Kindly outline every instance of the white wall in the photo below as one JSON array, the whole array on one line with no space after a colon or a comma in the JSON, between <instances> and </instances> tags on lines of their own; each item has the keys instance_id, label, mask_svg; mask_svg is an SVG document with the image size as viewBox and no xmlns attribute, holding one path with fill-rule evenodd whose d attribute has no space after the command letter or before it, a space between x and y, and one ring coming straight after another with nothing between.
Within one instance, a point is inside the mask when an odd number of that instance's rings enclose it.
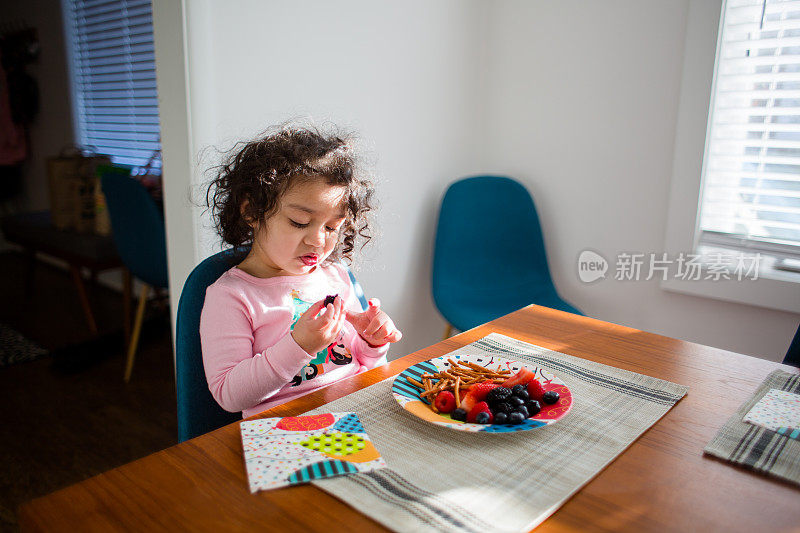
<instances>
[{"instance_id":1,"label":"white wall","mask_svg":"<svg viewBox=\"0 0 800 533\"><path fill-rule=\"evenodd\" d=\"M203 169L213 162L213 153L197 156L207 146L222 147L290 117L309 115L355 129L372 144L380 176L379 240L356 273L370 296L378 296L407 336L392 352L399 356L439 340L443 324L430 298L430 257L437 204L447 184L458 177L484 171L506 173L523 181L533 193L540 211L552 273L562 295L591 316L633 327L776 360L783 355L800 316L666 292L655 281L580 283L575 271L578 252L591 247L612 260L620 251L658 252L663 250L688 2L639 1L483 2L284 2L185 0L185 13L165 0L155 2L156 40L164 139L168 236L173 302L177 302L183 280L198 261L215 250L207 216L190 206L188 193L199 190ZM178 45L164 52L160 42L173 42L182 20L186 22L185 84ZM185 116L168 134L164 111L184 110Z\"/></svg>"},{"instance_id":2,"label":"white wall","mask_svg":"<svg viewBox=\"0 0 800 533\"><path fill-rule=\"evenodd\" d=\"M233 141L249 138L266 127L296 117L309 117L321 124L328 121L358 132L369 145L378 175L377 237L354 269L368 296L377 296L407 336L391 350L398 356L437 341L445 324L435 311L430 294L430 258L436 209L445 183L477 168L483 139L481 123L485 98L481 75L484 8L475 1L422 2L310 1L299 3L254 0L229 3L194 0L185 2L188 110L188 128L166 136L167 118L161 113L165 129L164 163L168 186L166 197L173 302L177 302L181 284L197 261L220 249L204 209L190 209L186 193L202 191L203 171L217 159L213 148L228 149ZM174 81L178 71L161 60L165 52L172 59L175 49L157 52L161 107L172 112L182 104L180 89L161 90L164 77ZM168 2L155 2L156 49L175 32L175 24L157 18L175 16ZM190 139L194 173L189 187L174 165L182 165L183 153L175 155L167 144L177 138L176 146ZM194 257L185 254L192 223L187 217L191 210L195 224Z\"/></svg>"},{"instance_id":3,"label":"white wall","mask_svg":"<svg viewBox=\"0 0 800 533\"><path fill-rule=\"evenodd\" d=\"M542 220L551 268L560 293L590 316L644 330L774 360L782 358L797 327L800 315L663 291L658 281L614 281L612 269L607 279L586 285L576 275L576 258L583 249L595 249L613 264L619 252L663 252L688 10L688 2L605 0L601 2L567 0L556 2L503 1L493 3L489 77L499 82L490 86L488 113L490 138L500 140L489 144L490 158L500 171L520 178L534 194Z\"/></svg>"}]
</instances>

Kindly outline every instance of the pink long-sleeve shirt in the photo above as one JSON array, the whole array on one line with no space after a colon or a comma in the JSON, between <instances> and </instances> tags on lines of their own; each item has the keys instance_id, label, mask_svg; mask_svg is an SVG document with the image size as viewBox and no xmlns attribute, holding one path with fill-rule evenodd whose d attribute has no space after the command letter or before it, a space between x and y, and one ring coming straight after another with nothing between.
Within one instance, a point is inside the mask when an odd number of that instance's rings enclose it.
<instances>
[{"instance_id":1,"label":"pink long-sleeve shirt","mask_svg":"<svg viewBox=\"0 0 800 533\"><path fill-rule=\"evenodd\" d=\"M370 347L358 334L350 323L346 321L336 342L316 354L306 353L296 342L291 334L294 323L313 303L335 293L343 298L346 309L356 312L362 311L347 272L342 265L331 263L321 265L306 275L257 278L234 266L208 287L200 323L201 346L206 377L213 397L226 410L232 412L240 411L247 417L386 362L388 344L377 348Z\"/></svg>"}]
</instances>

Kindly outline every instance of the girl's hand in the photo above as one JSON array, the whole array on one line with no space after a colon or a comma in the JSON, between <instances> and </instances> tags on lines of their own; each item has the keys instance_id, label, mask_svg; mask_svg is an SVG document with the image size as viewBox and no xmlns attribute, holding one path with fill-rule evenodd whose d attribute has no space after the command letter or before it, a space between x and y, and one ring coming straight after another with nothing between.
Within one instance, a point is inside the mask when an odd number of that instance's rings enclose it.
<instances>
[{"instance_id":1,"label":"girl's hand","mask_svg":"<svg viewBox=\"0 0 800 533\"><path fill-rule=\"evenodd\" d=\"M345 311L347 320L351 323L362 338L370 345L374 347L378 347L390 342L398 342L402 337L402 333L395 327L393 322L386 313L381 310L379 300L374 298L369 300L369 306L367 310L360 313L356 313L349 311Z\"/></svg>"},{"instance_id":2,"label":"girl's hand","mask_svg":"<svg viewBox=\"0 0 800 533\"><path fill-rule=\"evenodd\" d=\"M324 299L313 304L297 321L291 334L297 344L309 354L313 355L326 348L335 341L339 334L346 318L346 313L343 309L343 301L338 295L332 304L325 306Z\"/></svg>"}]
</instances>

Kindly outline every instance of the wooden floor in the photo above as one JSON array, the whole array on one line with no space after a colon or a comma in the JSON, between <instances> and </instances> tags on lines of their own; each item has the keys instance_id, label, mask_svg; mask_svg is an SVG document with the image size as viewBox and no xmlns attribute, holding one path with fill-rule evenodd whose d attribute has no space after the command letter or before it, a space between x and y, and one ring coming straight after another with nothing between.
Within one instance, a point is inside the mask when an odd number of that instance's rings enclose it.
<instances>
[{"instance_id":1,"label":"wooden floor","mask_svg":"<svg viewBox=\"0 0 800 533\"><path fill-rule=\"evenodd\" d=\"M4 252L0 254L0 319L52 352L53 356L0 369L0 530L16 531L16 511L19 504L177 443L177 429L173 361L167 311L152 309L142 336L130 384L123 383L122 303L119 293L99 286L90 289L90 297L101 334L101 340L92 343L69 272L41 263L36 263L31 293L26 292L27 266L21 254Z\"/></svg>"}]
</instances>

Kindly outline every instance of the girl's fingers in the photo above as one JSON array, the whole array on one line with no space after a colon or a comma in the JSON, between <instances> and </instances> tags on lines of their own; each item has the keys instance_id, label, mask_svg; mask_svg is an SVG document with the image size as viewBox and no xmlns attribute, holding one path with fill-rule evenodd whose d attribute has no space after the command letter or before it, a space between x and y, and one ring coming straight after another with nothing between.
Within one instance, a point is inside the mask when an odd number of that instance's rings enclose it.
<instances>
[{"instance_id":1,"label":"girl's fingers","mask_svg":"<svg viewBox=\"0 0 800 533\"><path fill-rule=\"evenodd\" d=\"M324 300L320 300L312 305L303 315L304 316L312 319L316 317L324 307Z\"/></svg>"},{"instance_id":2,"label":"girl's fingers","mask_svg":"<svg viewBox=\"0 0 800 533\"><path fill-rule=\"evenodd\" d=\"M340 313L334 332L334 334L337 338L342 329L346 320L346 315L343 311L342 313Z\"/></svg>"},{"instance_id":3,"label":"girl's fingers","mask_svg":"<svg viewBox=\"0 0 800 533\"><path fill-rule=\"evenodd\" d=\"M385 316L378 315L372 319L364 330L364 335L371 336L375 335L375 334L387 320Z\"/></svg>"},{"instance_id":4,"label":"girl's fingers","mask_svg":"<svg viewBox=\"0 0 800 533\"><path fill-rule=\"evenodd\" d=\"M333 304L329 304L327 311L324 316L325 317L323 328L328 337L337 337L343 326L344 322L346 319L346 313L343 311L341 298L337 297Z\"/></svg>"},{"instance_id":5,"label":"girl's fingers","mask_svg":"<svg viewBox=\"0 0 800 533\"><path fill-rule=\"evenodd\" d=\"M391 343L397 342L402 338L402 334L399 330L395 329L385 337L385 341L388 342L393 342Z\"/></svg>"},{"instance_id":6,"label":"girl's fingers","mask_svg":"<svg viewBox=\"0 0 800 533\"><path fill-rule=\"evenodd\" d=\"M390 330L390 324L387 322L381 325L378 330L375 331L373 335L375 339L380 339L384 340L387 336Z\"/></svg>"}]
</instances>

